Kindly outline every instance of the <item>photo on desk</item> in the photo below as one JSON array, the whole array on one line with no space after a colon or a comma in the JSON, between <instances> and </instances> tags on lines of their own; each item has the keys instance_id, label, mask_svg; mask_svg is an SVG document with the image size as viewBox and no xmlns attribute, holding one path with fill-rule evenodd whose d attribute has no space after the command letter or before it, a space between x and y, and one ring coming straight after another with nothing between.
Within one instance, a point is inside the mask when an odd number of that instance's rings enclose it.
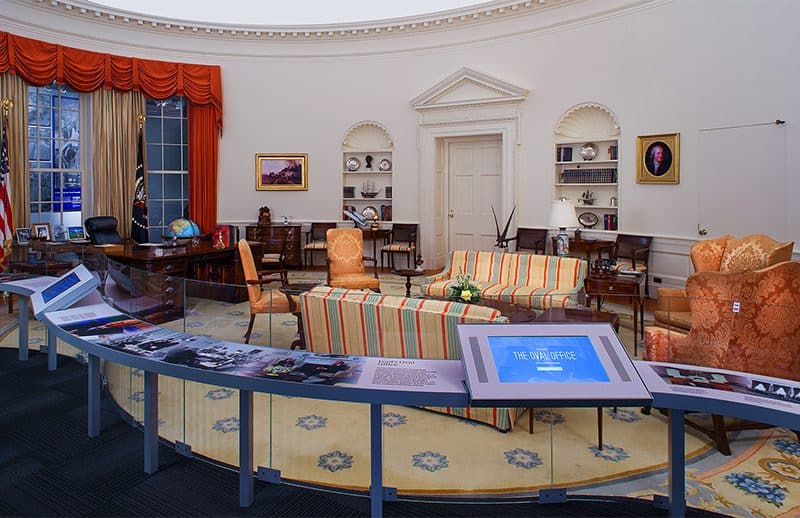
<instances>
[{"instance_id":1,"label":"photo on desk","mask_svg":"<svg viewBox=\"0 0 800 518\"><path fill-rule=\"evenodd\" d=\"M31 236L47 241L49 241L52 239L51 228L49 223L34 223L32 226Z\"/></svg>"},{"instance_id":2,"label":"photo on desk","mask_svg":"<svg viewBox=\"0 0 800 518\"><path fill-rule=\"evenodd\" d=\"M69 226L67 234L69 241L76 240L85 240L86 238L85 232L83 226Z\"/></svg>"},{"instance_id":3,"label":"photo on desk","mask_svg":"<svg viewBox=\"0 0 800 518\"><path fill-rule=\"evenodd\" d=\"M31 230L28 228L17 228L15 231L18 244L28 244L31 236Z\"/></svg>"}]
</instances>

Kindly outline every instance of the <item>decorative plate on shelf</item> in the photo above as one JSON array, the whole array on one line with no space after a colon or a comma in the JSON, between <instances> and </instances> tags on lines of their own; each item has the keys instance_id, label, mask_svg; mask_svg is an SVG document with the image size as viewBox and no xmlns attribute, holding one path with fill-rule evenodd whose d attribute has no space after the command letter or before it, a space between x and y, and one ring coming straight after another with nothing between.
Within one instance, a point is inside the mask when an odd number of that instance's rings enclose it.
<instances>
[{"instance_id":1,"label":"decorative plate on shelf","mask_svg":"<svg viewBox=\"0 0 800 518\"><path fill-rule=\"evenodd\" d=\"M598 151L598 147L592 143L586 143L581 147L580 154L583 159L589 161L593 159L597 156Z\"/></svg>"},{"instance_id":2,"label":"decorative plate on shelf","mask_svg":"<svg viewBox=\"0 0 800 518\"><path fill-rule=\"evenodd\" d=\"M366 206L362 211L362 216L368 221L374 220L372 219L379 214L376 208L372 206Z\"/></svg>"},{"instance_id":3,"label":"decorative plate on shelf","mask_svg":"<svg viewBox=\"0 0 800 518\"><path fill-rule=\"evenodd\" d=\"M595 214L590 212L586 212L579 215L578 220L585 228L590 228L594 226L599 222L599 217Z\"/></svg>"},{"instance_id":4,"label":"decorative plate on shelf","mask_svg":"<svg viewBox=\"0 0 800 518\"><path fill-rule=\"evenodd\" d=\"M361 164L361 162L358 158L354 157L351 157L347 159L346 163L346 167L348 171L356 171L360 168Z\"/></svg>"},{"instance_id":5,"label":"decorative plate on shelf","mask_svg":"<svg viewBox=\"0 0 800 518\"><path fill-rule=\"evenodd\" d=\"M379 170L382 171L390 171L391 169L391 161L387 159L381 159L379 163Z\"/></svg>"}]
</instances>

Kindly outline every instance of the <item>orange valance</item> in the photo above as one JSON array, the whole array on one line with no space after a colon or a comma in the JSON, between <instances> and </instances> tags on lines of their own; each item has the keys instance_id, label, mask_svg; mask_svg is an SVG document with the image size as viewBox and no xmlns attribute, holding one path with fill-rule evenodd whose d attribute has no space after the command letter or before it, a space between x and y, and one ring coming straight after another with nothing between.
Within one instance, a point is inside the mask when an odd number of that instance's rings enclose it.
<instances>
[{"instance_id":1,"label":"orange valance","mask_svg":"<svg viewBox=\"0 0 800 518\"><path fill-rule=\"evenodd\" d=\"M9 72L17 74L32 85L43 86L54 82L65 83L79 92L91 92L101 87L122 91L139 90L151 99L162 100L175 95L182 95L190 102L197 105L213 105L217 129L222 127L222 98L221 71L219 66L174 63L103 54L39 41L14 35L0 31L0 73Z\"/></svg>"}]
</instances>

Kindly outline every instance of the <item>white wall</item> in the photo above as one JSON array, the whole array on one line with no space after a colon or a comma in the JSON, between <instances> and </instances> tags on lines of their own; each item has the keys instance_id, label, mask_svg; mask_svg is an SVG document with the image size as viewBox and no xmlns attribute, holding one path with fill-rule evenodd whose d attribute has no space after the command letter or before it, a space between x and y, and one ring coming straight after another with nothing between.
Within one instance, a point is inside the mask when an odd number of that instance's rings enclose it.
<instances>
[{"instance_id":1,"label":"white wall","mask_svg":"<svg viewBox=\"0 0 800 518\"><path fill-rule=\"evenodd\" d=\"M664 276L666 284L679 284L689 269L685 251L698 232L698 131L704 128L764 122L778 118L786 120L789 149L797 142L800 102L796 93L800 74L796 54L800 41L794 22L800 17L800 2L789 0L677 0L671 1L595 0L581 1L511 19L448 30L347 41L244 41L224 37L162 34L97 23L38 5L1 1L3 30L47 41L117 54L222 65L225 127L220 146L219 220L227 222L255 221L258 207L268 204L274 215L287 214L293 219L328 220L338 218L341 204L340 144L345 131L358 120L376 120L388 128L394 138L394 219L402 221L419 219L417 116L407 102L461 67L469 67L531 91L524 105L519 164L519 226L546 226L553 186L553 129L563 111L580 102L595 101L610 107L620 121L619 208L621 232L655 235L658 239L652 269ZM681 132L681 181L679 185L640 185L635 183L636 135ZM260 152L303 152L309 154L309 190L305 192L257 192L254 188L254 154ZM791 224L787 235L774 238L800 240L798 224ZM789 183L789 199L798 199L800 187L795 179ZM800 158L789 153L787 169L797 171ZM762 171L766 180L785 172ZM799 221L794 207L788 220Z\"/></svg>"}]
</instances>

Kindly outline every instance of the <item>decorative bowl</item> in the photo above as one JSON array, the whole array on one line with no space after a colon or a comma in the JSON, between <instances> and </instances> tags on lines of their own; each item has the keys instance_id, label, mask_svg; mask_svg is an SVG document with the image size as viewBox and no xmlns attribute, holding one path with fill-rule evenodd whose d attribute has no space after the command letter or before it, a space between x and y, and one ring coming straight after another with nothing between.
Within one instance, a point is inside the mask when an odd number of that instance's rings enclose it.
<instances>
[{"instance_id":1,"label":"decorative bowl","mask_svg":"<svg viewBox=\"0 0 800 518\"><path fill-rule=\"evenodd\" d=\"M586 161L590 161L596 157L598 152L598 148L595 144L591 143L586 143L581 147L580 152L581 157Z\"/></svg>"}]
</instances>

